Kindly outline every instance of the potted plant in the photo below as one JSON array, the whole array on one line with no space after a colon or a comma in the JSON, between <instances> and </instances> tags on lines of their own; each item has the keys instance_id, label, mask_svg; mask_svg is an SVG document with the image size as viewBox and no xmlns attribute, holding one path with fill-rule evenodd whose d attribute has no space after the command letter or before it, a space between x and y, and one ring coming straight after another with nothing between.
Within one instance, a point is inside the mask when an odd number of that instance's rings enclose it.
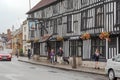
<instances>
[{"instance_id":1,"label":"potted plant","mask_svg":"<svg viewBox=\"0 0 120 80\"><path fill-rule=\"evenodd\" d=\"M56 37L57 41L63 41L63 37L62 36L58 36Z\"/></svg>"},{"instance_id":2,"label":"potted plant","mask_svg":"<svg viewBox=\"0 0 120 80\"><path fill-rule=\"evenodd\" d=\"M103 40L106 39L109 41L110 41L110 33L108 32L101 32L99 36L99 38Z\"/></svg>"},{"instance_id":3,"label":"potted plant","mask_svg":"<svg viewBox=\"0 0 120 80\"><path fill-rule=\"evenodd\" d=\"M86 40L90 39L90 37L91 37L89 33L84 33L83 35L82 33L81 39Z\"/></svg>"},{"instance_id":4,"label":"potted plant","mask_svg":"<svg viewBox=\"0 0 120 80\"><path fill-rule=\"evenodd\" d=\"M36 38L35 37L34 42L38 42L39 40L40 39Z\"/></svg>"}]
</instances>

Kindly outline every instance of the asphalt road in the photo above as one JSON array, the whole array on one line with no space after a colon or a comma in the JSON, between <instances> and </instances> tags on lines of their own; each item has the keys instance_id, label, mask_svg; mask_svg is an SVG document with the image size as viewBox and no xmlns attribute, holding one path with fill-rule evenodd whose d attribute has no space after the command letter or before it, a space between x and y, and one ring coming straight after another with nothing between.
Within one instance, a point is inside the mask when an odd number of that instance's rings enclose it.
<instances>
[{"instance_id":1,"label":"asphalt road","mask_svg":"<svg viewBox=\"0 0 120 80\"><path fill-rule=\"evenodd\" d=\"M88 73L78 72L68 71L52 68L43 66L30 64L28 63L21 62L17 61L17 58L13 58L11 62L7 61L0 61L0 80L108 80L105 76L92 74Z\"/></svg>"}]
</instances>

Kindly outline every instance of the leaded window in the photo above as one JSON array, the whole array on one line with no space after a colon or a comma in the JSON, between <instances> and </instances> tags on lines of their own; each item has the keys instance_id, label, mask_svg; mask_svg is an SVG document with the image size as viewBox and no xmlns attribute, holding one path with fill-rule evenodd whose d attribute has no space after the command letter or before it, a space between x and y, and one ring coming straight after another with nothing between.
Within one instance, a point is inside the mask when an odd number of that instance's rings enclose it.
<instances>
[{"instance_id":1,"label":"leaded window","mask_svg":"<svg viewBox=\"0 0 120 80\"><path fill-rule=\"evenodd\" d=\"M45 16L45 11L43 9L42 12L41 17L44 18Z\"/></svg>"},{"instance_id":2,"label":"leaded window","mask_svg":"<svg viewBox=\"0 0 120 80\"><path fill-rule=\"evenodd\" d=\"M72 9L73 7L73 0L67 0L67 7L68 9Z\"/></svg>"},{"instance_id":3,"label":"leaded window","mask_svg":"<svg viewBox=\"0 0 120 80\"><path fill-rule=\"evenodd\" d=\"M81 31L86 30L94 29L94 9L88 9L90 10L86 10L82 12L81 13Z\"/></svg>"},{"instance_id":4,"label":"leaded window","mask_svg":"<svg viewBox=\"0 0 120 80\"><path fill-rule=\"evenodd\" d=\"M105 23L106 26L105 27L108 32L113 31L114 21L114 10L113 12L114 8L114 3L112 2L110 3L109 3L105 5L106 7L105 12L106 10L106 19L105 17L106 21L106 25Z\"/></svg>"},{"instance_id":5,"label":"leaded window","mask_svg":"<svg viewBox=\"0 0 120 80\"><path fill-rule=\"evenodd\" d=\"M54 19L54 23L53 27L54 25L53 30L53 34L57 34L57 19Z\"/></svg>"},{"instance_id":6,"label":"leaded window","mask_svg":"<svg viewBox=\"0 0 120 80\"><path fill-rule=\"evenodd\" d=\"M95 21L95 27L103 27L104 23L104 12L103 14L104 11L103 6L99 6L101 7L97 7L95 13L96 18L95 19L96 23Z\"/></svg>"},{"instance_id":7,"label":"leaded window","mask_svg":"<svg viewBox=\"0 0 120 80\"><path fill-rule=\"evenodd\" d=\"M52 6L53 10L53 14L56 14L58 12L58 8L57 5L54 5Z\"/></svg>"},{"instance_id":8,"label":"leaded window","mask_svg":"<svg viewBox=\"0 0 120 80\"><path fill-rule=\"evenodd\" d=\"M86 5L88 1L89 0L81 0L81 3L82 5Z\"/></svg>"},{"instance_id":9,"label":"leaded window","mask_svg":"<svg viewBox=\"0 0 120 80\"><path fill-rule=\"evenodd\" d=\"M31 30L31 37L32 39L35 35L35 31L33 30Z\"/></svg>"},{"instance_id":10,"label":"leaded window","mask_svg":"<svg viewBox=\"0 0 120 80\"><path fill-rule=\"evenodd\" d=\"M73 31L73 24L72 15L68 15L67 18L67 32L69 33Z\"/></svg>"},{"instance_id":11,"label":"leaded window","mask_svg":"<svg viewBox=\"0 0 120 80\"><path fill-rule=\"evenodd\" d=\"M116 5L116 24L120 24L120 1L118 0L117 0Z\"/></svg>"},{"instance_id":12,"label":"leaded window","mask_svg":"<svg viewBox=\"0 0 120 80\"><path fill-rule=\"evenodd\" d=\"M105 59L106 55L106 51L105 53L106 49L106 45L105 47L106 43L106 41L105 40L101 40L98 38L94 39L92 39L91 42L92 46L91 44L91 55L92 57L95 53L96 48L98 48L100 52L101 56L100 54L100 59Z\"/></svg>"},{"instance_id":13,"label":"leaded window","mask_svg":"<svg viewBox=\"0 0 120 80\"><path fill-rule=\"evenodd\" d=\"M62 17L59 17L57 20L58 25L61 25L62 23Z\"/></svg>"},{"instance_id":14,"label":"leaded window","mask_svg":"<svg viewBox=\"0 0 120 80\"><path fill-rule=\"evenodd\" d=\"M83 30L87 29L87 20L88 14L87 16L88 12L89 11L83 11L81 14L81 30Z\"/></svg>"},{"instance_id":15,"label":"leaded window","mask_svg":"<svg viewBox=\"0 0 120 80\"><path fill-rule=\"evenodd\" d=\"M82 41L78 40L71 40L69 43L70 48L69 46L70 50L70 54L68 55L73 56L75 55L76 56L81 56L82 52Z\"/></svg>"}]
</instances>

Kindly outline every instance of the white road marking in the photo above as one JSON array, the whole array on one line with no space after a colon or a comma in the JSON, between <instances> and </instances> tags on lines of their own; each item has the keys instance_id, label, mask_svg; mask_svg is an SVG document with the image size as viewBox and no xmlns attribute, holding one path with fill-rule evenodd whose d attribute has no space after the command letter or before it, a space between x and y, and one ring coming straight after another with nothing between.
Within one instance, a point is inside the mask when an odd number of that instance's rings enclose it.
<instances>
[{"instance_id":1,"label":"white road marking","mask_svg":"<svg viewBox=\"0 0 120 80\"><path fill-rule=\"evenodd\" d=\"M11 80L19 80L18 77L24 76L20 74L6 74L5 77Z\"/></svg>"}]
</instances>

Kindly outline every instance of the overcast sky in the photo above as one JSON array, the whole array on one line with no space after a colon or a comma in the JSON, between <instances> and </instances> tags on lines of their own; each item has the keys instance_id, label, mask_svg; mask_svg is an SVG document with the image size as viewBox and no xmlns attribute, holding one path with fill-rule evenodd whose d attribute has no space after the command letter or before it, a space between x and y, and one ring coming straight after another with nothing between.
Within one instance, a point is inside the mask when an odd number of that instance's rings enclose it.
<instances>
[{"instance_id":1,"label":"overcast sky","mask_svg":"<svg viewBox=\"0 0 120 80\"><path fill-rule=\"evenodd\" d=\"M29 0L0 0L0 33L1 33L5 32L5 34L8 28L11 29L12 29L12 25L16 26L15 27L15 29L19 28L19 26L22 22L23 21L25 20L27 16L26 13L27 12L29 11ZM31 0L31 7L35 6L40 0Z\"/></svg>"}]
</instances>

